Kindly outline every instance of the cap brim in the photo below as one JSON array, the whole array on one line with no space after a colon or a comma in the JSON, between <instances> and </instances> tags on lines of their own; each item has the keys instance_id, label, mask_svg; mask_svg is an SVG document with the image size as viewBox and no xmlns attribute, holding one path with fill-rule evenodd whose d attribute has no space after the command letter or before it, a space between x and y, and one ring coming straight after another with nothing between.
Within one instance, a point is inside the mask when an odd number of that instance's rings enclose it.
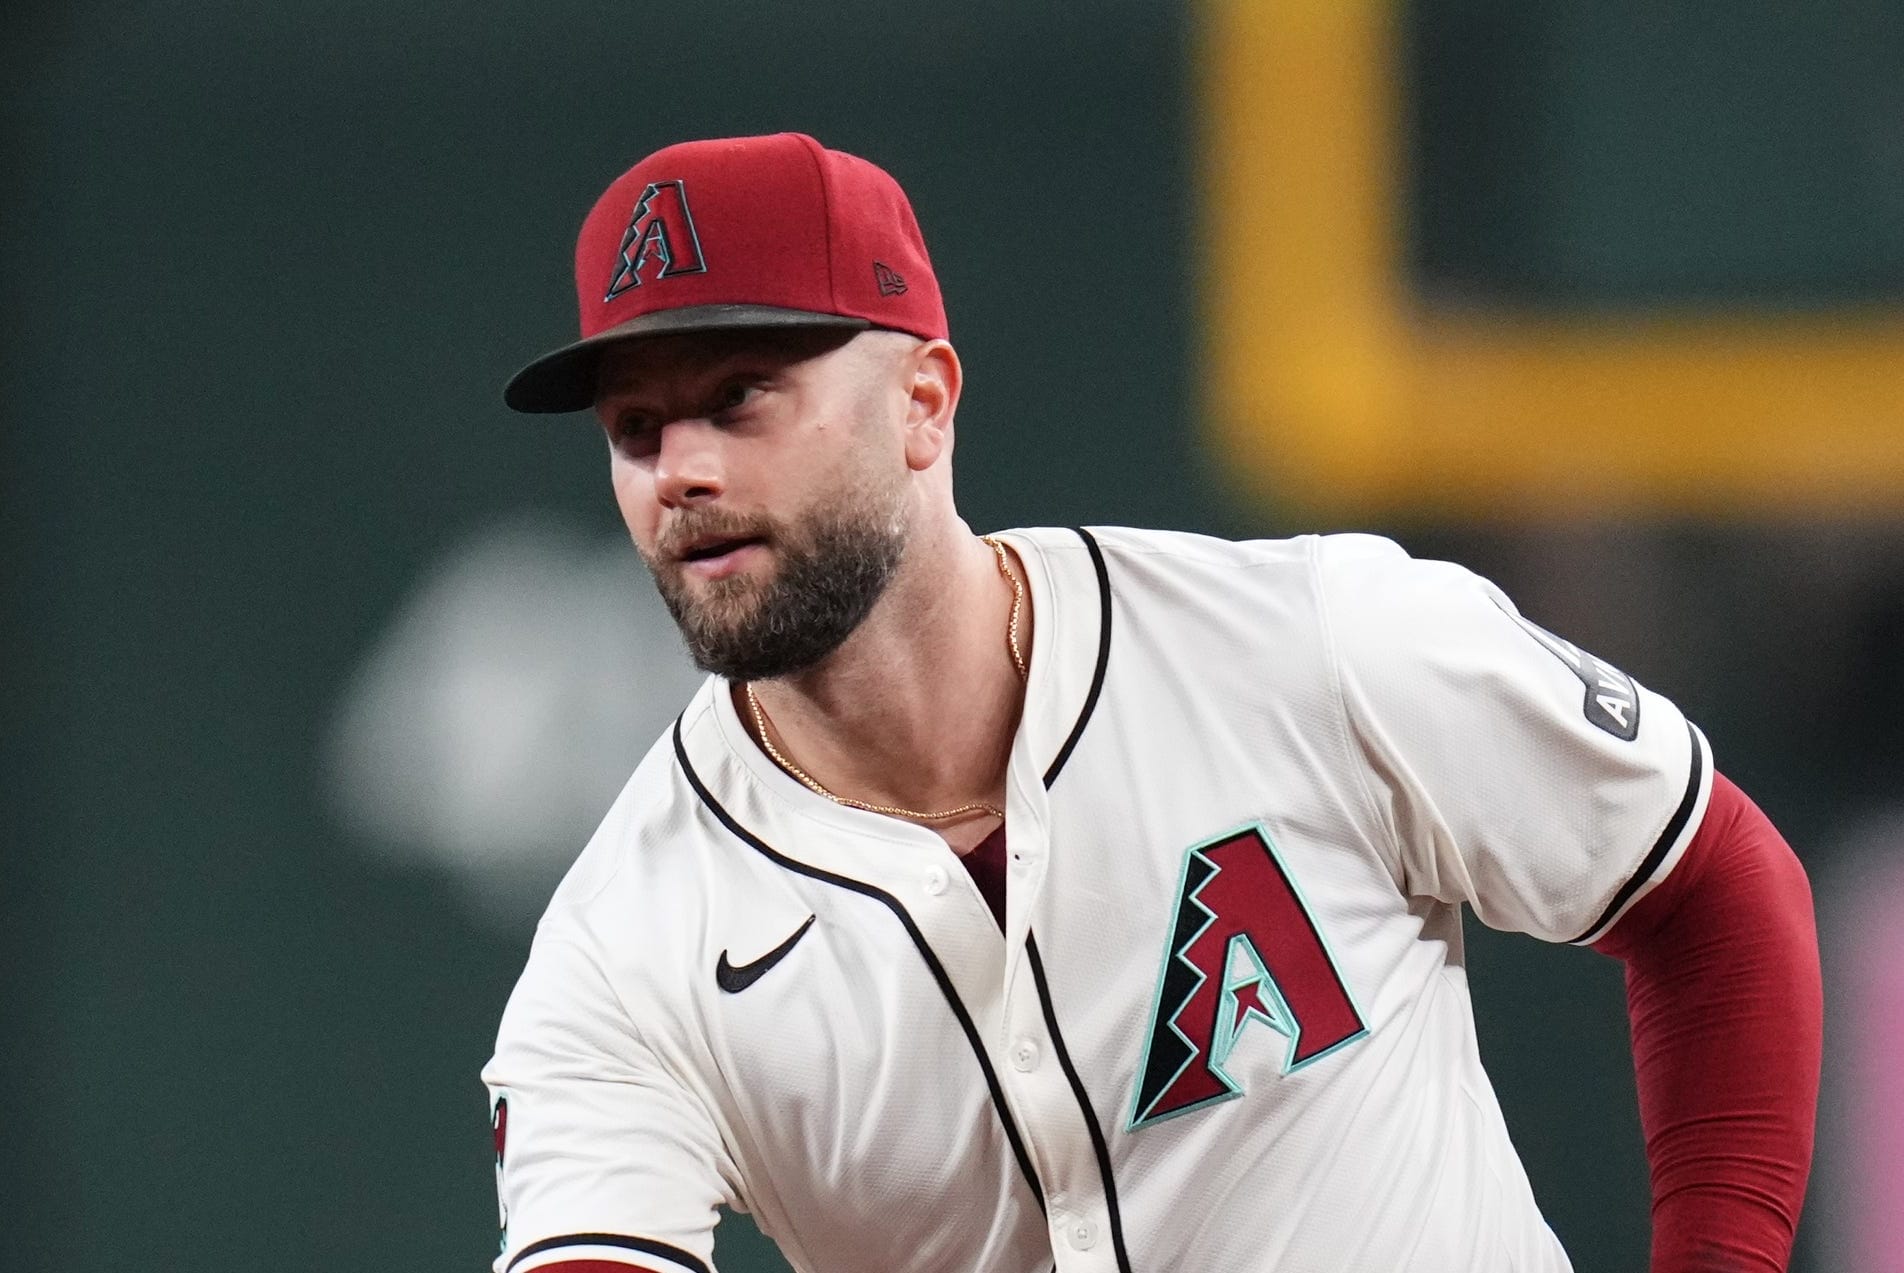
<instances>
[{"instance_id":1,"label":"cap brim","mask_svg":"<svg viewBox=\"0 0 1904 1273\"><path fill-rule=\"evenodd\" d=\"M870 321L832 314L760 305L716 304L659 311L643 315L539 357L518 371L505 386L503 397L508 407L523 413L562 413L589 409L594 403L600 358L606 348L634 338L712 330L794 327L864 329L874 326Z\"/></svg>"}]
</instances>

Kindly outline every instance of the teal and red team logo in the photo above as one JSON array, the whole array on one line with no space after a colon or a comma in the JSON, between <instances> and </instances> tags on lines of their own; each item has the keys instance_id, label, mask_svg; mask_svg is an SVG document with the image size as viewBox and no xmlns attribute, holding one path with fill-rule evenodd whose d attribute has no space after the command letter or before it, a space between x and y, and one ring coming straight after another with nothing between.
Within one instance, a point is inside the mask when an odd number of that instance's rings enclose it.
<instances>
[{"instance_id":1,"label":"teal and red team logo","mask_svg":"<svg viewBox=\"0 0 1904 1273\"><path fill-rule=\"evenodd\" d=\"M508 1124L508 1099L506 1094L499 1094L492 1105L492 1131L501 1240L501 1247L506 1250L507 1240L508 1215L503 1188L503 1173Z\"/></svg>"},{"instance_id":2,"label":"teal and red team logo","mask_svg":"<svg viewBox=\"0 0 1904 1273\"><path fill-rule=\"evenodd\" d=\"M1243 1088L1226 1072L1225 1063L1244 1032L1255 1022L1282 1035L1287 1044L1281 1072L1292 1073L1368 1033L1318 930L1261 824L1252 824L1187 850L1175 908L1127 1130L1133 1130L1243 1094Z\"/></svg>"},{"instance_id":3,"label":"teal and red team logo","mask_svg":"<svg viewBox=\"0 0 1904 1273\"><path fill-rule=\"evenodd\" d=\"M679 180L650 182L637 201L621 241L616 266L606 290L604 302L643 284L643 272L652 269L654 279L705 272L707 267L688 204L684 183Z\"/></svg>"}]
</instances>

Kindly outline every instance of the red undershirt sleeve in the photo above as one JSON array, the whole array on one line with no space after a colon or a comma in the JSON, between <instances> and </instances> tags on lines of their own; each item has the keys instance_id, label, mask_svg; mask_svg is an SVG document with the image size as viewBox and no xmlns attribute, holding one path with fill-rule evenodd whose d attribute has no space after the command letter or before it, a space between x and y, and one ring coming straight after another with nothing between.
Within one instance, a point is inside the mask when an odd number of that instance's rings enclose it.
<instances>
[{"instance_id":1,"label":"red undershirt sleeve","mask_svg":"<svg viewBox=\"0 0 1904 1273\"><path fill-rule=\"evenodd\" d=\"M1776 829L1752 801L1723 775L1715 774L1709 806L1697 834L1673 872L1630 910L1593 948L1624 961L1640 1115L1652 1174L1652 1273L1753 1273L1787 1269L1811 1160L1822 1045L1821 975L1810 888L1804 870Z\"/></svg>"}]
</instances>

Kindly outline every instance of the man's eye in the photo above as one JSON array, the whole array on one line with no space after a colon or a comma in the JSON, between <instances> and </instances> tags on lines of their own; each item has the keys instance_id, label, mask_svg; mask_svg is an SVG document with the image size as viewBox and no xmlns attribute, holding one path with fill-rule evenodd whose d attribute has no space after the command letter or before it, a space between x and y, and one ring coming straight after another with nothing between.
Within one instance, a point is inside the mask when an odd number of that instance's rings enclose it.
<instances>
[{"instance_id":1,"label":"man's eye","mask_svg":"<svg viewBox=\"0 0 1904 1273\"><path fill-rule=\"evenodd\" d=\"M749 381L735 381L723 386L718 396L718 408L722 411L731 411L743 406L759 391L759 385Z\"/></svg>"},{"instance_id":2,"label":"man's eye","mask_svg":"<svg viewBox=\"0 0 1904 1273\"><path fill-rule=\"evenodd\" d=\"M616 446L626 451L637 450L652 445L658 431L652 417L628 412L616 419L613 435L613 440Z\"/></svg>"}]
</instances>

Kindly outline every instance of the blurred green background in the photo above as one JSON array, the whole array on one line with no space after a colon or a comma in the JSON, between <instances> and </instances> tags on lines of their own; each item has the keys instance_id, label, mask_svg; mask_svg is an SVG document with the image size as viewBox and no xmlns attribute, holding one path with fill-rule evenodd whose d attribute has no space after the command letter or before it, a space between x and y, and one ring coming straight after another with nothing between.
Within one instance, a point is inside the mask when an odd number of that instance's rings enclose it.
<instances>
[{"instance_id":1,"label":"blurred green background","mask_svg":"<svg viewBox=\"0 0 1904 1273\"><path fill-rule=\"evenodd\" d=\"M1204 286L1222 255L1201 210L1209 173L1200 10L1175 2L788 5L751 0L683 4L175 3L12 5L0 21L0 333L4 858L0 903L8 1089L0 1267L22 1273L138 1267L478 1269L493 1254L495 1206L481 1066L546 892L689 681L613 511L599 439L584 421L512 418L498 401L502 378L574 326L568 271L573 231L600 187L646 151L678 139L796 128L881 162L909 189L933 253L970 383L961 419L960 498L974 526L1118 522L1250 534L1367 527L1489 573L1533 615L1677 699L1709 732L1720 766L1761 800L1813 871L1834 977L1867 935L1831 908L1904 844L1904 488L1887 500L1701 514L1657 500L1511 520L1422 500L1371 515L1352 498L1236 474L1209 440ZM1393 9L1401 282L1421 303L1581 315L1613 326L1663 307L1733 307L1761 318L1904 307L1904 9L1879 0L1605 5L1419 0ZM1582 1270L1644 1267L1648 1202L1616 964L1470 926L1483 1051L1547 1215ZM1830 1163L1865 1095L1835 1070L1796 1268L1841 1269L1870 1222ZM729 1270L776 1267L743 1220L721 1228ZM1832 1001L1831 1037L1855 1033Z\"/></svg>"}]
</instances>

